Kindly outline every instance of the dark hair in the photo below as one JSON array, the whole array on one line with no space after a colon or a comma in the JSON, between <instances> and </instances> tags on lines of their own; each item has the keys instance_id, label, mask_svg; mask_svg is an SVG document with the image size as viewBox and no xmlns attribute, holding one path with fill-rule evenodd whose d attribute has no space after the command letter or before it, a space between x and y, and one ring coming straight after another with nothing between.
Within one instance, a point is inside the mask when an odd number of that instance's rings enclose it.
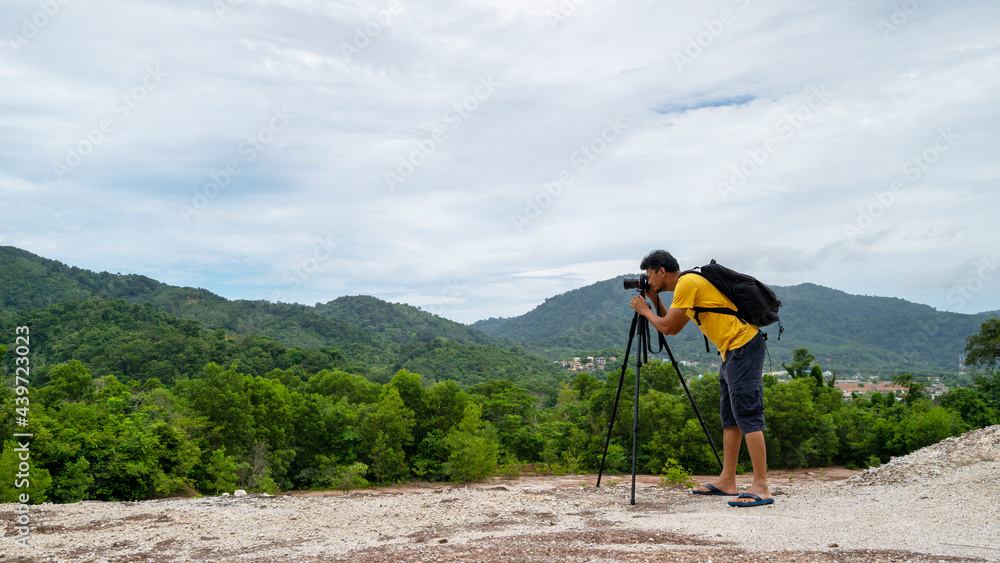
<instances>
[{"instance_id":1,"label":"dark hair","mask_svg":"<svg viewBox=\"0 0 1000 563\"><path fill-rule=\"evenodd\" d=\"M662 267L669 273L678 272L680 269L677 260L668 252L664 250L654 250L647 255L642 261L639 268L643 270L650 269L657 271Z\"/></svg>"}]
</instances>

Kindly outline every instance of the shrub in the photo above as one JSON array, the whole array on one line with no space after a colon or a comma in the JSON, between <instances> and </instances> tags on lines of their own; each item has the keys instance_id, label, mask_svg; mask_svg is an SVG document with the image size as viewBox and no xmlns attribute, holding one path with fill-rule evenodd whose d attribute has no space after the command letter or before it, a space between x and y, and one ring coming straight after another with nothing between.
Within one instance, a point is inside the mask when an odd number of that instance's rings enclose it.
<instances>
[{"instance_id":1,"label":"shrub","mask_svg":"<svg viewBox=\"0 0 1000 563\"><path fill-rule=\"evenodd\" d=\"M660 472L661 477L658 486L665 486L677 484L683 485L691 489L699 484L691 478L691 474L673 458L667 460Z\"/></svg>"}]
</instances>

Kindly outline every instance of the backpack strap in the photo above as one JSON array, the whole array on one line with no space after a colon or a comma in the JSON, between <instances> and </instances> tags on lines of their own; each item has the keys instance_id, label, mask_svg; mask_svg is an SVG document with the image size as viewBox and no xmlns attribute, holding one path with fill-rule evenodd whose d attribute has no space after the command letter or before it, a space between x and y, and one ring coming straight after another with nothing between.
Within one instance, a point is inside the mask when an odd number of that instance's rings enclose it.
<instances>
[{"instance_id":1,"label":"backpack strap","mask_svg":"<svg viewBox=\"0 0 1000 563\"><path fill-rule=\"evenodd\" d=\"M736 310L728 308L715 308L693 307L692 308L695 312L694 319L699 326L700 324L699 315L704 312L722 314L730 315L736 317L745 324L748 324L746 320Z\"/></svg>"}]
</instances>

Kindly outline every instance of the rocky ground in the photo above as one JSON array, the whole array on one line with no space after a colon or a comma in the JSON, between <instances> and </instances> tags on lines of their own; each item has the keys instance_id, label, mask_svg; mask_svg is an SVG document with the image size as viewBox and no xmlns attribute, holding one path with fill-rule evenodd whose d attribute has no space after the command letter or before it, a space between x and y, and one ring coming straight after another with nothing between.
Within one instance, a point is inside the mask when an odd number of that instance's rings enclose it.
<instances>
[{"instance_id":1,"label":"rocky ground","mask_svg":"<svg viewBox=\"0 0 1000 563\"><path fill-rule=\"evenodd\" d=\"M0 563L30 561L106 561L110 562L183 561L332 561L371 562L474 561L479 562L758 561L875 562L1000 561L1000 425L948 440L864 473L835 468L770 473L774 505L749 508L729 508L726 497L694 496L685 487L658 487L654 476L640 476L634 505L629 504L630 477L605 476L600 489L595 487L596 476L536 477L458 487L424 484L350 493L299 493L277 496L218 497L123 503L90 502L32 507L31 548L22 548L13 542L13 505L0 505L4 537L0 538ZM749 485L750 476L740 476L741 489Z\"/></svg>"}]
</instances>

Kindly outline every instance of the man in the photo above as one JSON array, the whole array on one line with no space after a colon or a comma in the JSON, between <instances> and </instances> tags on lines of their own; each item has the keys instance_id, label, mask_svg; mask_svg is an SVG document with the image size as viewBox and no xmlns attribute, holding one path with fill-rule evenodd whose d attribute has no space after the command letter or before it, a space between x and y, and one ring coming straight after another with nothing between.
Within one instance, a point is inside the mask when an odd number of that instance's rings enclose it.
<instances>
[{"instance_id":1,"label":"man","mask_svg":"<svg viewBox=\"0 0 1000 563\"><path fill-rule=\"evenodd\" d=\"M735 477L739 450L745 437L753 468L753 482L749 489L728 504L735 506L758 506L774 502L767 483L766 450L763 432L766 428L764 417L762 372L765 351L763 335L756 326L745 323L734 316L720 313L700 312L697 317L699 329L717 346L723 360L719 375L721 396L720 409L723 428L723 469L717 480L691 491L695 494L735 496L737 492ZM697 318L693 307L736 309L735 305L708 281L696 273L681 276L678 261L665 250L655 250L644 258L640 266L649 278L649 288L644 295L653 302L656 311L664 311L658 292L673 291L671 307L660 317L642 296L634 296L629 304L635 311L645 317L654 328L665 335L677 335L690 319Z\"/></svg>"}]
</instances>

